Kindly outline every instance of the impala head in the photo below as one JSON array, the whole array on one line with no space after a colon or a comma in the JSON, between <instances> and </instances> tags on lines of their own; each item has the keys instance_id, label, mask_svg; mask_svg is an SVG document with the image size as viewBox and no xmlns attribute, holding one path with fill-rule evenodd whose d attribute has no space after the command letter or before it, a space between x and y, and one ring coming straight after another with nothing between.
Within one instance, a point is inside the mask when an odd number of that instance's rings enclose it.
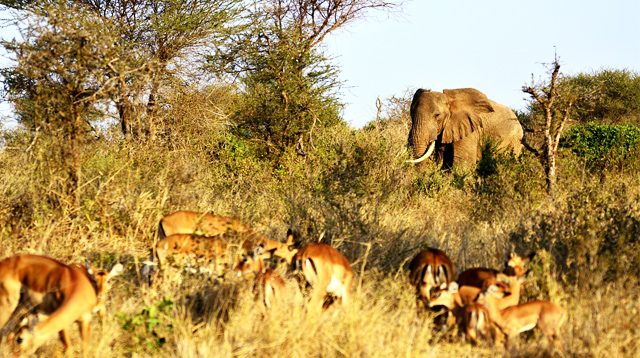
<instances>
[{"instance_id":1,"label":"impala head","mask_svg":"<svg viewBox=\"0 0 640 358\"><path fill-rule=\"evenodd\" d=\"M243 255L242 259L240 261L236 266L234 270L238 277L251 273L259 273L264 272L265 268L264 262L262 256L264 252L263 246L257 245L253 252L247 255Z\"/></svg>"},{"instance_id":2,"label":"impala head","mask_svg":"<svg viewBox=\"0 0 640 358\"><path fill-rule=\"evenodd\" d=\"M20 324L19 329L14 333L8 335L8 339L13 345L12 349L15 356L19 356L21 352L22 353L31 353L29 351L30 347L34 347L34 338L33 329L38 322L37 314L35 315L30 315L24 318Z\"/></svg>"},{"instance_id":3,"label":"impala head","mask_svg":"<svg viewBox=\"0 0 640 358\"><path fill-rule=\"evenodd\" d=\"M98 270L87 262L85 264L86 273L87 272L93 280L96 286L96 290L98 294L105 292L107 292L110 288L108 284L110 279L121 274L124 270L123 264L119 263L115 264L109 272L102 270Z\"/></svg>"},{"instance_id":4,"label":"impala head","mask_svg":"<svg viewBox=\"0 0 640 358\"><path fill-rule=\"evenodd\" d=\"M274 249L272 255L279 257L283 259L290 265L292 262L294 257L298 251L301 243L301 241L297 233L295 233L292 229L288 229L286 242L280 245Z\"/></svg>"},{"instance_id":5,"label":"impala head","mask_svg":"<svg viewBox=\"0 0 640 358\"><path fill-rule=\"evenodd\" d=\"M456 282L452 282L448 284L443 283L437 291L433 292L429 300L429 307L444 306L449 309L453 309L455 304L455 300L454 296L458 291L459 287Z\"/></svg>"},{"instance_id":6,"label":"impala head","mask_svg":"<svg viewBox=\"0 0 640 358\"><path fill-rule=\"evenodd\" d=\"M114 277L120 275L124 270L123 264L119 263L115 264L109 272L102 270L98 270L87 262L83 268L87 274L95 289L98 302L93 311L103 318L105 310L104 298L110 287L110 280Z\"/></svg>"},{"instance_id":7,"label":"impala head","mask_svg":"<svg viewBox=\"0 0 640 358\"><path fill-rule=\"evenodd\" d=\"M505 292L498 287L497 285L493 284L492 283L485 291L481 292L479 296L478 297L477 302L481 304L486 304L487 300L491 300L493 303L493 300L502 298L505 296Z\"/></svg>"},{"instance_id":8,"label":"impala head","mask_svg":"<svg viewBox=\"0 0 640 358\"><path fill-rule=\"evenodd\" d=\"M490 337L491 323L488 312L484 306L478 303L472 303L464 306L464 314L465 336L468 341L473 344L478 344L480 337L485 339Z\"/></svg>"},{"instance_id":9,"label":"impala head","mask_svg":"<svg viewBox=\"0 0 640 358\"><path fill-rule=\"evenodd\" d=\"M535 254L536 253L532 253L528 255L523 257L518 255L514 253L511 253L507 262L506 269L512 268L515 272L515 276L521 277L525 275L526 271L525 267L528 262L532 259Z\"/></svg>"}]
</instances>

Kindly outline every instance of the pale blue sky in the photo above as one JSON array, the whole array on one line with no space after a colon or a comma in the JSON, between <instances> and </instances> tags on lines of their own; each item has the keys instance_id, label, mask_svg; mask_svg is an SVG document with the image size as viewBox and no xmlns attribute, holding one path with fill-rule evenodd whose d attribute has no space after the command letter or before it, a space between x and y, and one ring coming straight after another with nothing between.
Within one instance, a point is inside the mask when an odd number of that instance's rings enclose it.
<instances>
[{"instance_id":1,"label":"pale blue sky","mask_svg":"<svg viewBox=\"0 0 640 358\"><path fill-rule=\"evenodd\" d=\"M546 73L542 63L552 62L555 50L560 56L563 73L568 74L593 71L605 68L627 69L640 72L640 0L634 0L486 0L405 0L404 7L393 13L370 13L367 18L348 25L328 37L325 44L326 50L340 69L344 86L341 90L341 97L345 104L344 117L353 127L360 127L376 117L375 99L379 97L383 99L422 87L440 91L445 88L474 87L486 93L490 98L514 108L521 109L525 104L521 86L530 81L532 72L538 77ZM0 115L8 112L7 103L1 103ZM7 65L1 58L0 65Z\"/></svg>"},{"instance_id":2,"label":"pale blue sky","mask_svg":"<svg viewBox=\"0 0 640 358\"><path fill-rule=\"evenodd\" d=\"M492 99L514 108L521 109L525 107L525 96L521 91L521 85L530 83L532 72L538 79L547 72L542 64L552 62L556 50L560 58L561 71L566 74L595 71L605 68L628 69L640 73L640 0L528 0L407 0L399 14L377 14L351 24L331 36L326 43L327 49L340 69L345 85L341 92L345 107L344 118L356 128L376 118L375 100L378 96L383 99L422 87L440 91L445 88L474 87L484 92Z\"/></svg>"}]
</instances>

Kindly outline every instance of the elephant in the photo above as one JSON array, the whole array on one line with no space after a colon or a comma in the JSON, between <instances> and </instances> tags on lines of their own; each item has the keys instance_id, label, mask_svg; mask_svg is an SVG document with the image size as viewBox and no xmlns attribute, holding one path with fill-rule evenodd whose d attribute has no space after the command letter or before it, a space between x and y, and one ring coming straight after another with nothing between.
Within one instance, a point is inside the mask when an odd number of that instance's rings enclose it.
<instances>
[{"instance_id":1,"label":"elephant","mask_svg":"<svg viewBox=\"0 0 640 358\"><path fill-rule=\"evenodd\" d=\"M446 89L440 92L423 89L418 89L415 93L411 103L410 112L412 123L408 138L409 146L412 147L414 159L407 162L414 163L420 163L436 152L436 160L442 162L443 169L449 169L454 167L471 168L481 159L483 147L489 141L494 144L499 152L511 152L517 156L521 155L522 149L523 129L514 112L510 109L489 99L484 93L472 88L463 88L459 89Z\"/></svg>"}]
</instances>

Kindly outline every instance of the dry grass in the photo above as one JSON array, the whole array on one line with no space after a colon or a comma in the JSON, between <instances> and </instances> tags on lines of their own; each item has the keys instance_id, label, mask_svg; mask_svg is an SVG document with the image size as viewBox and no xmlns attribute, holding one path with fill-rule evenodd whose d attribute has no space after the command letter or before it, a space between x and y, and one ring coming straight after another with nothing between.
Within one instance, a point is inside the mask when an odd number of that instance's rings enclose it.
<instances>
[{"instance_id":1,"label":"dry grass","mask_svg":"<svg viewBox=\"0 0 640 358\"><path fill-rule=\"evenodd\" d=\"M128 271L115 281L107 303L110 314L94 323L89 356L279 356L296 357L319 356L379 357L402 356L493 356L497 354L520 356L639 356L640 350L638 269L640 226L640 185L637 172L612 172L598 177L585 172L571 156L561 158L559 194L555 200L546 199L539 167L532 158L499 161L499 174L483 179L464 173L441 173L430 167L419 170L404 164L407 127L399 123L357 132L341 126L317 131L314 143L316 149L303 158L293 152L276 167L224 145L205 147L203 138L194 138L195 148L173 143L170 147L148 144L137 146L102 141L87 148L78 203L54 208L48 198L59 195L46 186L29 152L7 149L0 153L0 168L4 173L0 188L0 258L20 252L45 254L72 262L87 258L106 267L121 260ZM303 306L304 298L298 292L268 313L253 296L250 283L232 280L219 285L197 278L186 278L180 285L163 283L149 290L139 275L140 262L147 258L159 217L175 209L192 209L237 216L271 239L283 240L287 228L292 225L312 240L321 236L348 256L357 275L354 299L349 308L336 307L319 317L309 317ZM538 251L524 294L525 299L548 298L566 307L569 313L561 351L551 351L539 333L523 334L509 351L488 346L474 347L457 338L437 332L428 315L416 315L414 298L402 268L407 259L423 246L436 246L448 252L459 268L481 265L500 267L509 251ZM53 339L39 351L44 355L61 356L61 345ZM296 292L297 283L289 281L292 292ZM211 137L223 141L223 134Z\"/></svg>"}]
</instances>

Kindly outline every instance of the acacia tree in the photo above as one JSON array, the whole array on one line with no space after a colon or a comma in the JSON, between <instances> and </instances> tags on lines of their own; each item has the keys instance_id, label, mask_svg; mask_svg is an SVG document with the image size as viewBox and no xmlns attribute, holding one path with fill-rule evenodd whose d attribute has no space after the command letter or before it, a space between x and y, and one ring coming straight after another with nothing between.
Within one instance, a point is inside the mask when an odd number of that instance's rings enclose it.
<instances>
[{"instance_id":1,"label":"acacia tree","mask_svg":"<svg viewBox=\"0 0 640 358\"><path fill-rule=\"evenodd\" d=\"M123 134L138 137L142 135L154 135L156 131L155 125L159 105L164 104L162 90L171 87L177 78L185 73L181 68L189 69L198 66L198 50L215 45L235 30L231 23L235 21L240 9L241 0L81 0L77 0L102 16L122 26L123 48L128 50L122 55L136 54L130 60L134 62L145 62L149 64L149 75L142 84L125 78L120 80L118 96L115 101L117 105Z\"/></svg>"},{"instance_id":2,"label":"acacia tree","mask_svg":"<svg viewBox=\"0 0 640 358\"><path fill-rule=\"evenodd\" d=\"M215 46L223 38L234 31L237 16L241 8L242 0L86 0L64 1L60 0L38 1L13 1L1 0L0 4L20 11L15 13L17 21L24 16L45 20L49 19L49 9L67 9L71 11L82 11L101 18L113 31L117 31L118 35L114 40L113 47L119 49L116 60L126 63L128 68L144 68L144 77L138 72L112 70L105 72L115 78L117 91L111 92L111 99L115 105L122 133L125 137L136 138L153 138L158 129L158 110L163 103L163 92L185 77L185 73L198 66L200 49ZM101 28L84 30L100 32Z\"/></svg>"},{"instance_id":3,"label":"acacia tree","mask_svg":"<svg viewBox=\"0 0 640 358\"><path fill-rule=\"evenodd\" d=\"M117 86L113 71L127 72L126 64L119 60L119 48L112 46L119 36L112 25L100 18L76 8L47 7L47 21L32 18L22 30L23 41L14 40L3 44L17 58L17 67L5 72L5 89L15 106L18 119L33 135L33 154L40 167L37 175L43 175L45 183L57 197L51 199L55 202L74 200L81 176L80 165L84 144L96 135L92 124L101 118L105 103Z\"/></svg>"},{"instance_id":4,"label":"acacia tree","mask_svg":"<svg viewBox=\"0 0 640 358\"><path fill-rule=\"evenodd\" d=\"M640 74L627 70L604 69L591 73L581 73L571 76L563 77L558 85L561 89L565 88L579 95L573 107L576 119L583 123L593 121L612 123L632 123L640 126Z\"/></svg>"},{"instance_id":5,"label":"acacia tree","mask_svg":"<svg viewBox=\"0 0 640 358\"><path fill-rule=\"evenodd\" d=\"M317 126L327 126L339 121L339 106L335 93L338 84L337 71L320 52L320 46L328 34L357 19L370 9L388 9L394 6L391 2L380 0L267 0L254 3L247 11L248 25L244 32L232 37L210 60L213 69L239 77L245 91L245 102L236 115L238 131L241 135L261 144L261 148L271 157L278 157L287 147L297 144L299 154L304 154L304 146L312 143L313 130Z\"/></svg>"},{"instance_id":6,"label":"acacia tree","mask_svg":"<svg viewBox=\"0 0 640 358\"><path fill-rule=\"evenodd\" d=\"M525 125L525 130L531 133L540 133L544 136L541 150L528 146L539 159L545 171L547 190L548 195L552 196L555 191L557 176L556 170L557 164L557 152L561 137L571 113L572 107L575 100L572 96L561 96L558 91L558 79L560 75L560 65L557 55L552 64L549 83L536 84L532 82L529 86L523 86L522 91L530 95L534 101L533 106L537 106L542 110L543 116L542 120L536 121L534 117L531 123Z\"/></svg>"}]
</instances>

